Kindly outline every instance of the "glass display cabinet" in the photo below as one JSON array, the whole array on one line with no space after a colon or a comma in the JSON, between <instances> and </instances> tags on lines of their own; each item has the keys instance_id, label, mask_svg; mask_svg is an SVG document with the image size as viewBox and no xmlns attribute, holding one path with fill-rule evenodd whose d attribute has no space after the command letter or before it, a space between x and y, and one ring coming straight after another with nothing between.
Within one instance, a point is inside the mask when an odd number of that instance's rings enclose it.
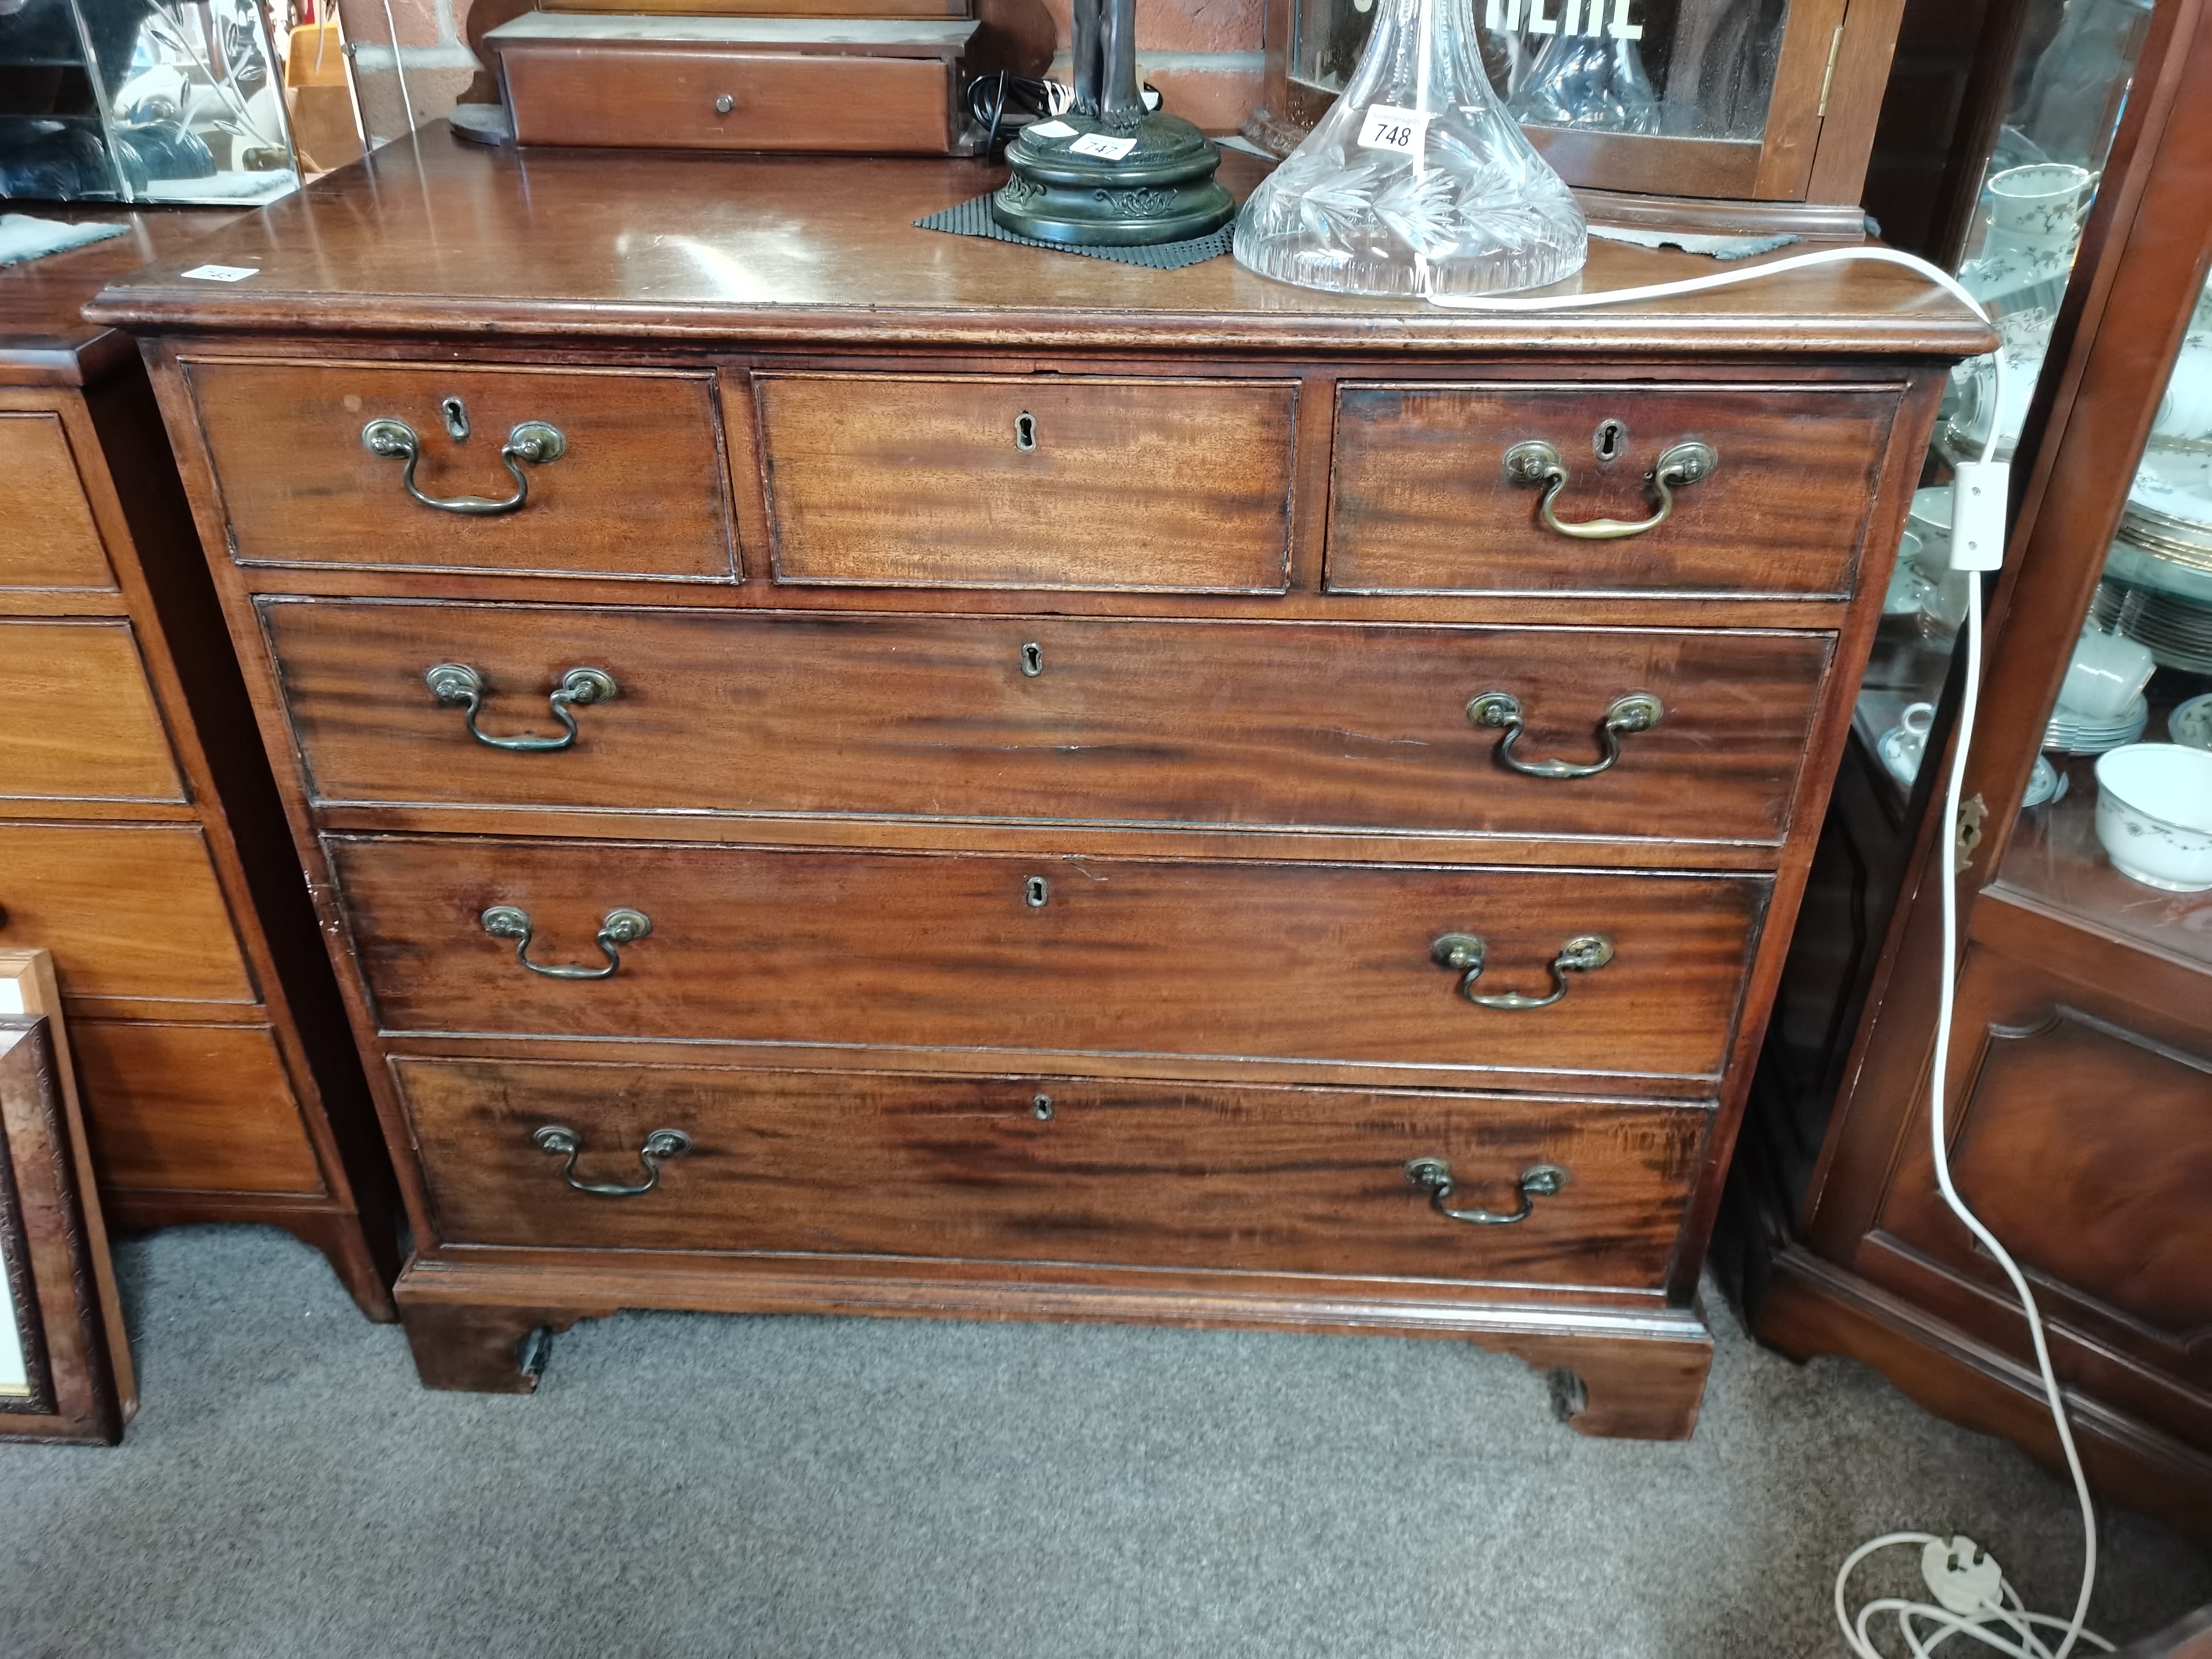
<instances>
[{"instance_id":1,"label":"glass display cabinet","mask_svg":"<svg viewBox=\"0 0 2212 1659\"><path fill-rule=\"evenodd\" d=\"M1944 1206L1935 1187L1928 1108L1940 976L1957 973L1957 1025L1946 1064L1948 1152L1959 1188L2033 1279L2093 1487L2212 1542L2212 28L2194 4L2160 0L2147 17L2112 0L2069 0L2014 84L2024 94L1982 160L1978 210L1961 228L1962 271L1998 307L2027 390L1999 410L1966 377L1940 449L1954 455L1997 420L2001 448L2016 449L2006 568L1988 583L1989 647L1957 821L1936 787L1956 742L1964 665L1943 638L1954 605L1924 592L1905 607L1920 711L1864 718L1884 691L1870 684L1811 876L1731 1182L1740 1288L1759 1336L1795 1355L1842 1352L1868 1360L1930 1409L2058 1458L2021 1313L1996 1266ZM2094 83L2063 43L2092 26L2135 70ZM1942 951L1941 895L1955 882L1962 922L1956 963ZM1899 788L1898 746L1920 754L1908 793Z\"/></svg>"},{"instance_id":2,"label":"glass display cabinet","mask_svg":"<svg viewBox=\"0 0 2212 1659\"><path fill-rule=\"evenodd\" d=\"M288 125L283 82L258 0L0 0L0 199L260 204L296 189L300 175Z\"/></svg>"},{"instance_id":3,"label":"glass display cabinet","mask_svg":"<svg viewBox=\"0 0 2212 1659\"><path fill-rule=\"evenodd\" d=\"M1436 0L1465 9L1495 89L1545 157L1577 191L1660 198L1671 221L1715 216L1716 227L1793 228L1858 238L1863 220L1857 200L1896 24L1897 7L1877 0ZM1246 138L1286 155L1345 88L1373 22L1372 0L1270 0L1266 100L1244 126ZM1659 216L1652 204L1602 201L1613 223Z\"/></svg>"}]
</instances>

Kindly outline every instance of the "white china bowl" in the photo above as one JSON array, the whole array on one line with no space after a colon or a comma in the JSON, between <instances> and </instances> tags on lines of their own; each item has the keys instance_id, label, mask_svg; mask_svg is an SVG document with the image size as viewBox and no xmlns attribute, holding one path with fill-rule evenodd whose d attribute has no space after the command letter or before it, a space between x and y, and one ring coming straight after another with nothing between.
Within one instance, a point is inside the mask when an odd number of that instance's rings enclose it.
<instances>
[{"instance_id":1,"label":"white china bowl","mask_svg":"<svg viewBox=\"0 0 2212 1659\"><path fill-rule=\"evenodd\" d=\"M2096 810L2096 833L2114 866L2130 878L2165 890L2187 892L2212 890L2212 752L2170 744L2138 744L2112 750L2100 757L2094 767L2100 790Z\"/></svg>"},{"instance_id":2,"label":"white china bowl","mask_svg":"<svg viewBox=\"0 0 2212 1659\"><path fill-rule=\"evenodd\" d=\"M2199 750L2212 750L2212 693L2189 700L2174 708L2168 717L2169 735L2173 742Z\"/></svg>"}]
</instances>

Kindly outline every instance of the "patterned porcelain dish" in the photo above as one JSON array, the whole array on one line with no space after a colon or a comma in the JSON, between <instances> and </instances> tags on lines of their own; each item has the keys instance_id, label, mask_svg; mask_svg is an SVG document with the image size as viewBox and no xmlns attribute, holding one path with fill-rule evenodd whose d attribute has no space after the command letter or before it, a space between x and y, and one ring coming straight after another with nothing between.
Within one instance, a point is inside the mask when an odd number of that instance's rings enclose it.
<instances>
[{"instance_id":1,"label":"patterned porcelain dish","mask_svg":"<svg viewBox=\"0 0 2212 1659\"><path fill-rule=\"evenodd\" d=\"M2100 791L2096 811L2096 834L2116 869L2136 881L2167 891L2191 892L2212 890L2212 751L2172 744L2134 744L2108 751L2095 764Z\"/></svg>"},{"instance_id":2,"label":"patterned porcelain dish","mask_svg":"<svg viewBox=\"0 0 2212 1659\"><path fill-rule=\"evenodd\" d=\"M2172 743L2212 752L2212 693L2189 700L2176 707L2168 716L2168 732Z\"/></svg>"}]
</instances>

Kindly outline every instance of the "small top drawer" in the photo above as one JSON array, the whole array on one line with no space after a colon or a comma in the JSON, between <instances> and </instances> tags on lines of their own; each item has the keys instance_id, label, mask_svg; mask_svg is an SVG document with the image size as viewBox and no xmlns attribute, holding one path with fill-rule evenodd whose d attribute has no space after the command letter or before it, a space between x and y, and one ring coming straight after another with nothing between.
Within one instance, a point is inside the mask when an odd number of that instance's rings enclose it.
<instances>
[{"instance_id":1,"label":"small top drawer","mask_svg":"<svg viewBox=\"0 0 2212 1659\"><path fill-rule=\"evenodd\" d=\"M1851 589L1899 388L1346 384L1340 388L1325 586L1335 592L1840 596ZM1652 476L1663 469L1671 503Z\"/></svg>"},{"instance_id":2,"label":"small top drawer","mask_svg":"<svg viewBox=\"0 0 2212 1659\"><path fill-rule=\"evenodd\" d=\"M757 383L779 581L949 587L1109 589L1205 592L1279 592L1287 587L1289 505L1296 387L1288 381L806 374L763 375Z\"/></svg>"},{"instance_id":3,"label":"small top drawer","mask_svg":"<svg viewBox=\"0 0 2212 1659\"><path fill-rule=\"evenodd\" d=\"M242 562L732 580L735 565L712 380L705 373L319 364L199 360L186 366L230 526L233 555Z\"/></svg>"},{"instance_id":4,"label":"small top drawer","mask_svg":"<svg viewBox=\"0 0 2212 1659\"><path fill-rule=\"evenodd\" d=\"M0 538L0 588L113 590L115 582L59 417L50 411L0 412L0 521L7 527Z\"/></svg>"}]
</instances>

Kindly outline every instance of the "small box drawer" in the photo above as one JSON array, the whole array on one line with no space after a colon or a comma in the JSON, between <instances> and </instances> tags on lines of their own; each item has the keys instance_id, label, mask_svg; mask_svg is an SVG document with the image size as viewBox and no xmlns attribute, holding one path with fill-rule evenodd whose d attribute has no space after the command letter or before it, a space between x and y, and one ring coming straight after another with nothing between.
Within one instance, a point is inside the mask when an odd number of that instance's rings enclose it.
<instances>
[{"instance_id":1,"label":"small box drawer","mask_svg":"<svg viewBox=\"0 0 2212 1659\"><path fill-rule=\"evenodd\" d=\"M46 410L0 411L0 596L7 588L114 590L115 580L59 416Z\"/></svg>"},{"instance_id":2,"label":"small box drawer","mask_svg":"<svg viewBox=\"0 0 2212 1659\"><path fill-rule=\"evenodd\" d=\"M240 562L732 580L736 568L712 377L703 373L201 360L185 364L231 528L232 553ZM530 428L546 425L559 434L558 455L534 461L505 451L541 437ZM453 510L455 501L515 503L506 511ZM380 451L367 441L372 423L379 423Z\"/></svg>"},{"instance_id":3,"label":"small box drawer","mask_svg":"<svg viewBox=\"0 0 2212 1659\"><path fill-rule=\"evenodd\" d=\"M36 686L42 704L39 716L0 723L0 797L33 800L71 799L182 802L185 793L129 623L121 620L88 621L0 621L0 658L21 680Z\"/></svg>"},{"instance_id":4,"label":"small box drawer","mask_svg":"<svg viewBox=\"0 0 2212 1659\"><path fill-rule=\"evenodd\" d=\"M1289 504L1297 386L1284 381L942 375L910 376L823 373L756 377L778 580L908 586L1275 592L1287 587Z\"/></svg>"},{"instance_id":5,"label":"small box drawer","mask_svg":"<svg viewBox=\"0 0 2212 1659\"><path fill-rule=\"evenodd\" d=\"M683 611L270 599L261 609L314 794L321 800L1046 822L1139 823L1171 828L1284 826L1777 842L1784 833L1832 636L1814 633L1261 623ZM558 751L504 751L477 738L561 740L552 696L571 671L587 665L610 677L616 693L571 711L579 735ZM442 664L466 665L478 678L477 707L439 701L425 675ZM1609 738L1602 721L1617 702L1639 693L1658 700L1656 725ZM1474 723L1469 702L1496 690L1513 696L1526 726L1516 733ZM1508 738L1516 761L1595 766L1613 743L1620 759L1592 777L1534 777L1499 758Z\"/></svg>"},{"instance_id":6,"label":"small box drawer","mask_svg":"<svg viewBox=\"0 0 2212 1659\"><path fill-rule=\"evenodd\" d=\"M1770 885L1765 879L1449 867L1190 862L1013 855L869 854L600 842L326 836L380 1025L388 1031L702 1040L1545 1070L1703 1079L1718 1075L1742 994L1748 950ZM1470 991L1532 998L1565 989L1543 1007L1479 1007L1459 994L1465 975L1437 957L1446 935L1479 938L1483 967ZM1601 939L1612 959L1590 971L1561 973L1553 964L1574 939ZM615 944L620 967L599 978L553 977L523 964L604 969ZM649 934L608 920L621 909L649 918Z\"/></svg>"},{"instance_id":7,"label":"small box drawer","mask_svg":"<svg viewBox=\"0 0 2212 1659\"><path fill-rule=\"evenodd\" d=\"M394 1060L441 1242L452 1245L869 1255L1548 1283L1644 1290L1663 1281L1710 1117L1708 1104L1671 1106L1457 1093L1250 1087L1020 1075L968 1077L404 1058ZM1424 1158L1449 1166L1451 1207L1513 1212L1524 1170L1550 1164L1566 1176L1557 1194L1531 1197L1524 1221L1486 1226L1441 1215L1406 1167ZM650 1172L639 1153L654 1130L680 1129L690 1146L664 1160L652 1191L621 1198L574 1190L562 1153L534 1139L548 1126L574 1132L574 1180L605 1186L642 1186Z\"/></svg>"},{"instance_id":8,"label":"small box drawer","mask_svg":"<svg viewBox=\"0 0 2212 1659\"><path fill-rule=\"evenodd\" d=\"M954 149L957 69L936 58L764 52L708 45L652 46L604 42L555 42L496 41L518 141L524 144L748 150L945 155Z\"/></svg>"},{"instance_id":9,"label":"small box drawer","mask_svg":"<svg viewBox=\"0 0 2212 1659\"><path fill-rule=\"evenodd\" d=\"M1339 391L1326 586L1334 592L1838 596L1852 589L1881 465L1902 393L1896 388L1615 386L1557 386L1345 383ZM1703 444L1716 460L1706 477L1675 486L1665 520L1640 533L1582 539L1544 523L1545 484L1509 477L1506 458L1518 445L1549 444L1567 477L1553 495L1552 514L1568 530L1604 519L1626 526L1651 520L1659 504L1649 476L1677 446Z\"/></svg>"},{"instance_id":10,"label":"small box drawer","mask_svg":"<svg viewBox=\"0 0 2212 1659\"><path fill-rule=\"evenodd\" d=\"M257 999L202 830L191 825L143 825L118 828L0 823L0 945L52 951L59 988L65 997L247 1003Z\"/></svg>"}]
</instances>

